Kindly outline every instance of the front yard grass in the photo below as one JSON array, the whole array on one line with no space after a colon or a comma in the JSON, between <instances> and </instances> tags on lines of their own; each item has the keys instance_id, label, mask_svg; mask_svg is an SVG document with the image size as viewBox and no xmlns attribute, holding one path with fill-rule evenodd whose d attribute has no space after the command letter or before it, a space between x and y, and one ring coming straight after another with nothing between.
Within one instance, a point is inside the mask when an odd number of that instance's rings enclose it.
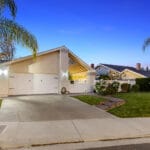
<instances>
[{"instance_id":1,"label":"front yard grass","mask_svg":"<svg viewBox=\"0 0 150 150\"><path fill-rule=\"evenodd\" d=\"M150 117L150 92L144 93L145 92L141 93L143 92L139 92L137 93L122 93L115 95L115 97L120 98L126 101L126 103L125 104L121 106L108 111L109 112L112 114L117 115L115 116L124 117L122 118L127 117Z\"/></svg>"},{"instance_id":2,"label":"front yard grass","mask_svg":"<svg viewBox=\"0 0 150 150\"><path fill-rule=\"evenodd\" d=\"M105 99L98 96L90 95L80 95L78 96L73 96L73 97L78 99L83 102L87 103L91 105L97 105L101 102L105 100Z\"/></svg>"}]
</instances>

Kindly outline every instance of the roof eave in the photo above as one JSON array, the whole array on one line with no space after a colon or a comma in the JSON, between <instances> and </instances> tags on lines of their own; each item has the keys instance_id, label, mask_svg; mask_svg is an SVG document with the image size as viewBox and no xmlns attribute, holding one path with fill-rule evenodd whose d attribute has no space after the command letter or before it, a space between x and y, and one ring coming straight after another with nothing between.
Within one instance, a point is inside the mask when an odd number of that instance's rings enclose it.
<instances>
[{"instance_id":1,"label":"roof eave","mask_svg":"<svg viewBox=\"0 0 150 150\"><path fill-rule=\"evenodd\" d=\"M121 72L128 71L129 71L141 76L146 78L147 76L144 75L136 72L129 69L125 69Z\"/></svg>"},{"instance_id":2,"label":"roof eave","mask_svg":"<svg viewBox=\"0 0 150 150\"><path fill-rule=\"evenodd\" d=\"M102 66L112 70L117 72L121 72L117 70L107 66L103 64L98 65L100 66L101 65Z\"/></svg>"},{"instance_id":3,"label":"roof eave","mask_svg":"<svg viewBox=\"0 0 150 150\"><path fill-rule=\"evenodd\" d=\"M42 52L38 53L37 52L37 57L50 53L58 51L63 48L67 48L64 46L60 46L62 47L59 47ZM33 56L31 55L23 57L7 62L5 62L11 64L23 61L33 58Z\"/></svg>"}]
</instances>

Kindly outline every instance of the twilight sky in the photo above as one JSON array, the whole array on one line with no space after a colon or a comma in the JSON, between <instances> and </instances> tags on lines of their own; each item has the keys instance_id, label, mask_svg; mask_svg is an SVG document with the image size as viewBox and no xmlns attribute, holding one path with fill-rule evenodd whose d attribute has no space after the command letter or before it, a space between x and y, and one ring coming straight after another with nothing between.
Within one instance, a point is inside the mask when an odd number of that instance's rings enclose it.
<instances>
[{"instance_id":1,"label":"twilight sky","mask_svg":"<svg viewBox=\"0 0 150 150\"><path fill-rule=\"evenodd\" d=\"M41 1L35 0L16 0L18 7L18 12L17 16L16 21L28 29L32 33L36 36L39 44L39 51L49 50L49 49L65 45L82 59L89 64L92 63L98 64L99 63L103 63L123 65L129 65L134 66L137 62L141 62L144 65L150 65L150 48L148 48L146 52L142 52L142 46L145 39L150 36L150 0L45 0ZM19 46L18 45L16 53L16 57L25 56L31 54L30 51Z\"/></svg>"}]
</instances>

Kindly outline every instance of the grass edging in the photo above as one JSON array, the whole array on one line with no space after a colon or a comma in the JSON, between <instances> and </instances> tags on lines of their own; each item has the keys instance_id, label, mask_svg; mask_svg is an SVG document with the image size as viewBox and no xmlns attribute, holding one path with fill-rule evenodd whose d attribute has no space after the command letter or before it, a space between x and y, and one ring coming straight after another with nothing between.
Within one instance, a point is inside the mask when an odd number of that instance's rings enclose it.
<instances>
[{"instance_id":1,"label":"grass edging","mask_svg":"<svg viewBox=\"0 0 150 150\"><path fill-rule=\"evenodd\" d=\"M90 105L97 105L101 102L105 101L105 99L98 96L90 95L80 95L76 96L71 96L77 99Z\"/></svg>"},{"instance_id":2,"label":"grass edging","mask_svg":"<svg viewBox=\"0 0 150 150\"><path fill-rule=\"evenodd\" d=\"M150 117L150 92L139 92L135 93L119 93L114 96L115 97L121 99L123 99L125 102L126 103L118 107L116 107L107 111L108 112L118 117L125 118L142 117ZM72 96L75 98L90 105L97 105L104 101L108 100L100 96L92 95L80 95L78 96Z\"/></svg>"}]
</instances>

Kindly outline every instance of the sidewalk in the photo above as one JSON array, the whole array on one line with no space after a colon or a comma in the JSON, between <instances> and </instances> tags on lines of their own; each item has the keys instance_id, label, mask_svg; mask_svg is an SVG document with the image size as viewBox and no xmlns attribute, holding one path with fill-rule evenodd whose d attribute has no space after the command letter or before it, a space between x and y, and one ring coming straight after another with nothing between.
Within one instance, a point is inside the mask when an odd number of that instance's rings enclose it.
<instances>
[{"instance_id":1,"label":"sidewalk","mask_svg":"<svg viewBox=\"0 0 150 150\"><path fill-rule=\"evenodd\" d=\"M69 120L58 121L38 122L8 122L10 123L5 122L1 122L0 125L0 147L3 148L13 148L26 147L53 144L74 143L78 143L82 142L108 140L124 139L144 137L150 137L150 118L141 118L125 119L115 118L113 119L91 119ZM7 126L2 126L2 125L6 125Z\"/></svg>"}]
</instances>

